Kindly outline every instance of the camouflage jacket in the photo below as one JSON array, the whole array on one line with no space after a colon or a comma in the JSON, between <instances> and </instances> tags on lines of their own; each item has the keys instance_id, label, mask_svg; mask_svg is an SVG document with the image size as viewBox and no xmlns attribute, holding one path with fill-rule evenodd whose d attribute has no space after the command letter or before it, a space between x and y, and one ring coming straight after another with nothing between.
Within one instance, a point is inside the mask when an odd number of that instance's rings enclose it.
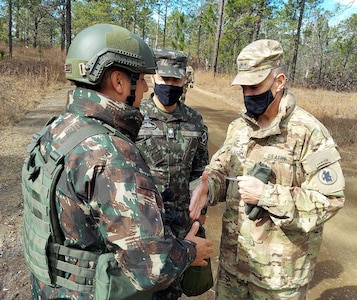
<instances>
[{"instance_id":1,"label":"camouflage jacket","mask_svg":"<svg viewBox=\"0 0 357 300\"><path fill-rule=\"evenodd\" d=\"M188 267L195 257L195 245L188 241L179 241L170 234L165 234L161 216L163 206L161 197L156 188L148 168L134 142L142 122L142 116L138 110L119 102L107 98L100 94L90 90L78 88L70 92L65 112L56 119L42 140L42 149L45 156L64 142L67 136L83 126L89 126L94 123L108 124L124 134L125 138L114 135L100 134L88 138L78 144L71 153L65 157L65 167L56 188L58 218L66 246L99 253L113 252L121 268L138 290L156 290L165 288ZM76 299L92 299L93 295L75 293L61 288L52 288L37 282L42 295L47 295L49 299L72 297Z\"/></svg>"},{"instance_id":2,"label":"camouflage jacket","mask_svg":"<svg viewBox=\"0 0 357 300\"><path fill-rule=\"evenodd\" d=\"M311 281L322 239L324 222L333 217L344 204L344 179L340 165L340 157L335 144L328 131L315 117L296 105L294 97L289 91L285 90L280 105L278 114L269 128L261 129L254 120L249 118L244 114L230 124L224 144L213 156L207 169L210 173L209 182L209 200L211 205L221 201L226 201L226 210L224 214L220 252L220 266L241 280L245 280L267 289L287 289L305 285ZM262 207L266 210L261 220L251 221L244 211L244 203L240 198L237 182L232 181L226 182L225 176L246 175L248 169L258 162L262 162L270 166L273 172L258 203Z\"/></svg>"},{"instance_id":3,"label":"camouflage jacket","mask_svg":"<svg viewBox=\"0 0 357 300\"><path fill-rule=\"evenodd\" d=\"M177 108L171 115L160 110L154 104L152 96L141 103L140 110L144 116L144 120L138 135L136 143L149 167L160 192L164 191L168 187L175 193L169 204L174 211L182 218L183 224L176 230L180 231L180 239L184 236L191 224L188 208L190 199L189 186L189 182L201 176L204 169L208 162L208 132L201 115L193 109L179 102Z\"/></svg>"},{"instance_id":4,"label":"camouflage jacket","mask_svg":"<svg viewBox=\"0 0 357 300\"><path fill-rule=\"evenodd\" d=\"M193 84L195 82L194 75L192 72L187 78L184 85L186 88L191 84Z\"/></svg>"}]
</instances>

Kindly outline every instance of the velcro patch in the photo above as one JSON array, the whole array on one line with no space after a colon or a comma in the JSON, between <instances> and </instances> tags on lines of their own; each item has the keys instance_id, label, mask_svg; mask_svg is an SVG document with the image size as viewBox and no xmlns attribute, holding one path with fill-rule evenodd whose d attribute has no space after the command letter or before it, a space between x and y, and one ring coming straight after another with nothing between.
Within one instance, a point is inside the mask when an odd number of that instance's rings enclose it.
<instances>
[{"instance_id":1,"label":"velcro patch","mask_svg":"<svg viewBox=\"0 0 357 300\"><path fill-rule=\"evenodd\" d=\"M312 154L303 161L302 162L304 168L307 174L308 173L309 174L327 167L332 164L341 159L339 152L334 148L328 148L321 151L318 151Z\"/></svg>"}]
</instances>

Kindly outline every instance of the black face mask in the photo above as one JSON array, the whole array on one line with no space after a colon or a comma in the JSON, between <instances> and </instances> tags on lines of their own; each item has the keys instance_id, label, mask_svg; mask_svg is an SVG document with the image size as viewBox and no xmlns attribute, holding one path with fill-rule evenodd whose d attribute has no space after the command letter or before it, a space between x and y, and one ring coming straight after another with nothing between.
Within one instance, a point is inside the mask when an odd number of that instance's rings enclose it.
<instances>
[{"instance_id":1,"label":"black face mask","mask_svg":"<svg viewBox=\"0 0 357 300\"><path fill-rule=\"evenodd\" d=\"M161 104L165 106L171 106L178 102L183 92L183 87L170 85L162 84L156 84L155 82L154 87L154 91L158 98Z\"/></svg>"},{"instance_id":2,"label":"black face mask","mask_svg":"<svg viewBox=\"0 0 357 300\"><path fill-rule=\"evenodd\" d=\"M271 92L271 88L275 82L275 78L274 81L272 85L269 89L269 90L263 93L258 95L244 96L244 103L247 111L246 113L247 115L256 119L265 112L270 104L274 101L275 97Z\"/></svg>"}]
</instances>

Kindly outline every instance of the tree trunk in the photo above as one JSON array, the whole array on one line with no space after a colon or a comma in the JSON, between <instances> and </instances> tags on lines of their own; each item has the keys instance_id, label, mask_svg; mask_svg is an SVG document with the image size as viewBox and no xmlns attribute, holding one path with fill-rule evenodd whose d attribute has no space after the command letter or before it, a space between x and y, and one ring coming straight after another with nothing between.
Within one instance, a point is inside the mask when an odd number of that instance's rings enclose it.
<instances>
[{"instance_id":1,"label":"tree trunk","mask_svg":"<svg viewBox=\"0 0 357 300\"><path fill-rule=\"evenodd\" d=\"M71 0L66 0L66 36L66 52L68 52L69 47L71 43Z\"/></svg>"},{"instance_id":2,"label":"tree trunk","mask_svg":"<svg viewBox=\"0 0 357 300\"><path fill-rule=\"evenodd\" d=\"M293 83L294 81L296 69L297 60L299 44L300 40L300 36L302 21L304 13L305 3L306 0L301 0L300 5L300 12L298 22L297 31L295 36L294 51L292 63L292 69L290 74L290 78Z\"/></svg>"},{"instance_id":3,"label":"tree trunk","mask_svg":"<svg viewBox=\"0 0 357 300\"><path fill-rule=\"evenodd\" d=\"M166 33L167 21L168 5L168 1L170 0L166 0L165 7L164 22L163 37L163 43L162 48L165 49L166 37Z\"/></svg>"},{"instance_id":4,"label":"tree trunk","mask_svg":"<svg viewBox=\"0 0 357 300\"><path fill-rule=\"evenodd\" d=\"M200 51L201 35L202 25L201 21L200 22L198 30L197 43L196 53L197 61L198 65L200 65L200 60L201 62L200 55ZM202 19L202 17L200 17L200 20L203 20Z\"/></svg>"},{"instance_id":5,"label":"tree trunk","mask_svg":"<svg viewBox=\"0 0 357 300\"><path fill-rule=\"evenodd\" d=\"M60 22L61 26L61 51L63 52L65 50L66 46L66 17L64 13L62 14L61 15L61 24Z\"/></svg>"},{"instance_id":6,"label":"tree trunk","mask_svg":"<svg viewBox=\"0 0 357 300\"><path fill-rule=\"evenodd\" d=\"M265 0L263 0L258 3L258 9L255 22L254 23L253 34L252 38L252 42L257 40L258 39L261 26L262 19L264 14L264 10L266 5Z\"/></svg>"},{"instance_id":7,"label":"tree trunk","mask_svg":"<svg viewBox=\"0 0 357 300\"><path fill-rule=\"evenodd\" d=\"M9 42L9 58L12 58L12 16L12 0L9 0L9 24L8 22L9 30L8 36Z\"/></svg>"},{"instance_id":8,"label":"tree trunk","mask_svg":"<svg viewBox=\"0 0 357 300\"><path fill-rule=\"evenodd\" d=\"M217 69L218 55L220 39L221 33L224 8L224 0L220 0L220 4L218 20L217 25L216 36L214 50L214 56L212 66L213 75L215 76Z\"/></svg>"}]
</instances>

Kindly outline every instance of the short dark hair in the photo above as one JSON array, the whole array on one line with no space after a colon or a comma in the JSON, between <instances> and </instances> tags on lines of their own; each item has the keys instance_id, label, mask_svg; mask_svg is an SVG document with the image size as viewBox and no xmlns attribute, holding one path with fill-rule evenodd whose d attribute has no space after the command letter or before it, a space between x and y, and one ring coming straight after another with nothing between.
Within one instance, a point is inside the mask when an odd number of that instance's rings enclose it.
<instances>
[{"instance_id":1,"label":"short dark hair","mask_svg":"<svg viewBox=\"0 0 357 300\"><path fill-rule=\"evenodd\" d=\"M119 71L125 74L130 81L131 76L130 71L127 70L123 68L118 67L114 65L110 66L111 67L106 68L101 78L98 83L99 84L94 85L83 83L85 82L80 82L76 81L74 82L77 87L89 89L99 92L103 91L107 82L111 75L114 71Z\"/></svg>"},{"instance_id":2,"label":"short dark hair","mask_svg":"<svg viewBox=\"0 0 357 300\"><path fill-rule=\"evenodd\" d=\"M282 73L287 76L287 69L285 65L281 65L283 66L276 67L271 70L273 71L271 71L275 78L279 73Z\"/></svg>"}]
</instances>

